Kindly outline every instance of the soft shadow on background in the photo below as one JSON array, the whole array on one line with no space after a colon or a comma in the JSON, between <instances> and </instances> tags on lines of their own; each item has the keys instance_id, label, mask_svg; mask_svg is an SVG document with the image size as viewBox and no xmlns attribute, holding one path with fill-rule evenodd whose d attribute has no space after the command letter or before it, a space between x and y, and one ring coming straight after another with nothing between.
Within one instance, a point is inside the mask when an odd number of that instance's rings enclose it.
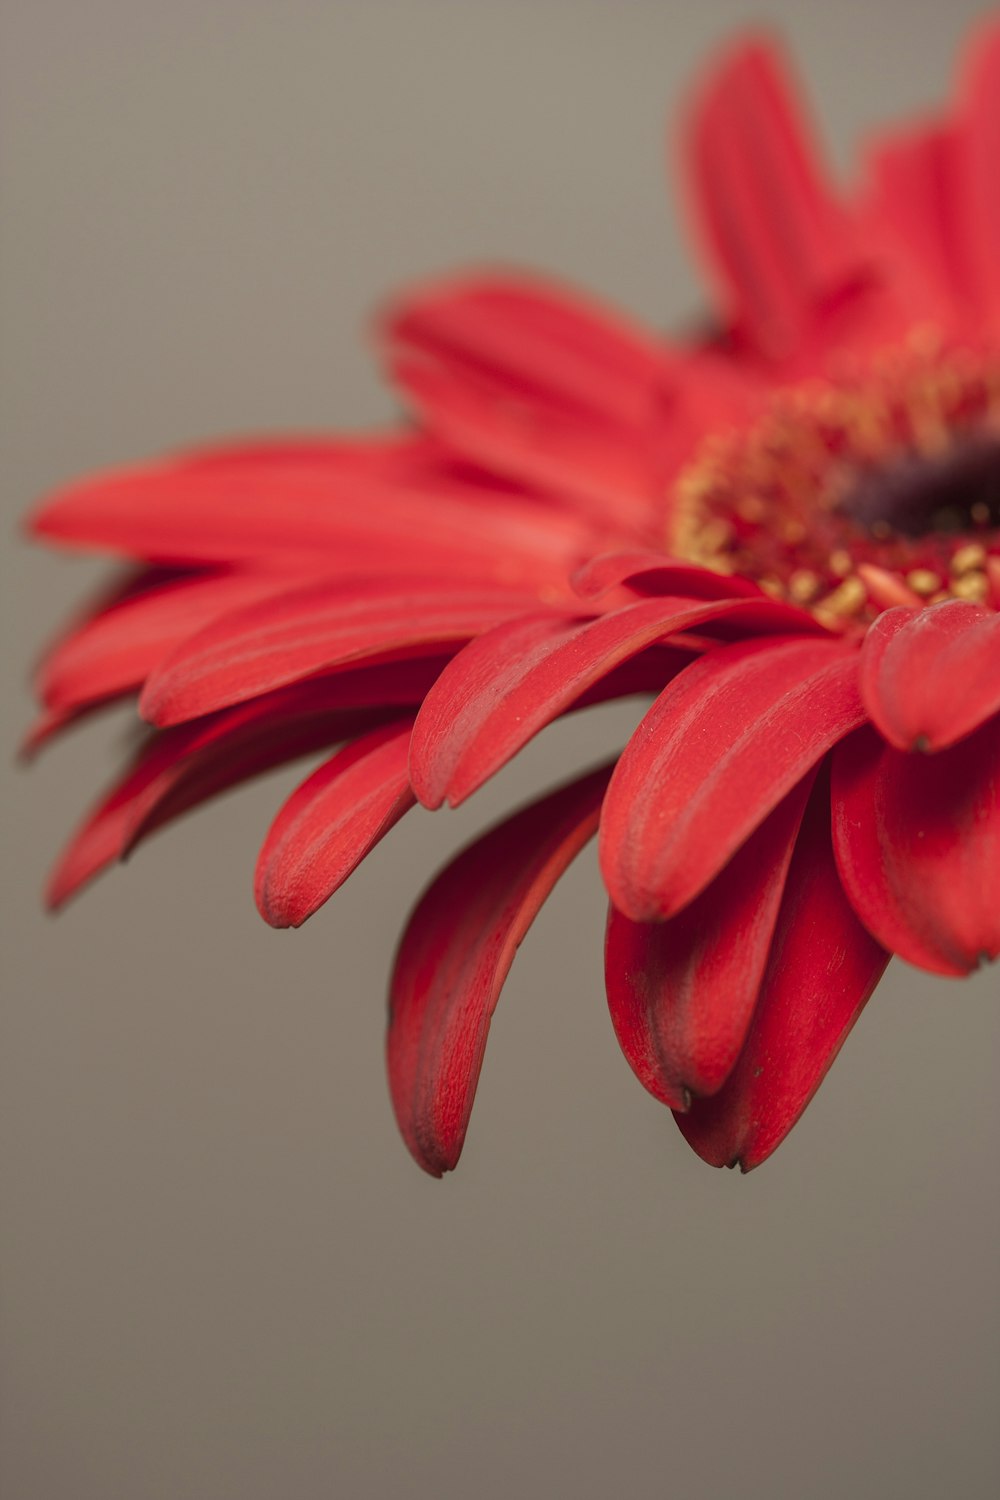
<instances>
[{"instance_id":1,"label":"soft shadow on background","mask_svg":"<svg viewBox=\"0 0 1000 1500\"><path fill-rule=\"evenodd\" d=\"M382 1075L383 990L396 935L418 888L455 845L519 798L621 742L634 705L557 727L459 814L413 815L325 911L295 935L265 929L249 897L253 857L273 811L302 770L269 779L168 831L54 922L40 914L37 891L62 838L112 768L127 722L81 730L28 774L7 765L28 715L27 664L101 569L39 553L15 537L16 519L35 495L79 472L214 434L376 423L393 412L363 344L364 317L386 292L412 277L484 259L548 267L665 328L698 313L698 287L664 181L663 119L711 48L759 7L586 0L370 0L360 3L41 0L8 9L2 53L6 780L2 1088L2 1491L13 1500L319 1500L323 1497L669 1494L778 1500L992 1495L997 1479L997 973L952 986L896 965L801 1125L776 1157L748 1179L701 1165L616 1053L600 981L603 903L591 853L572 869L524 946L501 1003L461 1170L440 1184L420 1175L396 1138ZM943 98L960 38L981 5L784 3L767 10L795 50L836 162L878 121Z\"/></svg>"}]
</instances>

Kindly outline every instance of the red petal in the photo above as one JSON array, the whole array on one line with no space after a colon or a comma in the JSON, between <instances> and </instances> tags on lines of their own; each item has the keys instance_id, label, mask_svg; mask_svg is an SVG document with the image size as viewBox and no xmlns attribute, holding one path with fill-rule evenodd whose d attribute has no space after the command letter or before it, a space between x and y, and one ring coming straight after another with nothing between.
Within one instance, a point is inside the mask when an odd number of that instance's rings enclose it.
<instances>
[{"instance_id":1,"label":"red petal","mask_svg":"<svg viewBox=\"0 0 1000 1500\"><path fill-rule=\"evenodd\" d=\"M509 591L450 587L442 581L393 587L377 580L342 587L312 584L227 615L188 639L152 673L140 700L140 713L161 726L192 718L272 690L315 673L376 656L428 654L431 647L465 641L534 602Z\"/></svg>"},{"instance_id":2,"label":"red petal","mask_svg":"<svg viewBox=\"0 0 1000 1500\"><path fill-rule=\"evenodd\" d=\"M526 279L498 276L447 281L415 289L390 309L383 326L391 343L491 381L508 392L604 422L632 425L648 418L651 397L667 363L661 348L625 319L565 290Z\"/></svg>"},{"instance_id":3,"label":"red petal","mask_svg":"<svg viewBox=\"0 0 1000 1500\"><path fill-rule=\"evenodd\" d=\"M417 1162L435 1177L455 1166L461 1153L484 1055L491 1018L517 948L561 873L596 830L601 800L610 768L604 767L523 809L466 849L436 879L415 909L400 946L391 987L387 1059L391 1094L401 1133Z\"/></svg>"},{"instance_id":4,"label":"red petal","mask_svg":"<svg viewBox=\"0 0 1000 1500\"><path fill-rule=\"evenodd\" d=\"M889 956L863 929L842 892L830 848L826 784L824 779L813 798L793 858L758 1003L743 1051L724 1088L712 1098L695 1101L688 1113L676 1116L681 1130L696 1152L713 1166L740 1165L745 1172L758 1165L775 1150L805 1110L883 972Z\"/></svg>"},{"instance_id":5,"label":"red petal","mask_svg":"<svg viewBox=\"0 0 1000 1500\"><path fill-rule=\"evenodd\" d=\"M849 646L830 640L798 639L748 642L717 648L683 671L666 688L636 730L619 761L606 798L601 829L601 865L612 902L635 921L650 921L672 916L703 890L753 830L836 741L864 721L857 689L857 653Z\"/></svg>"},{"instance_id":6,"label":"red petal","mask_svg":"<svg viewBox=\"0 0 1000 1500\"><path fill-rule=\"evenodd\" d=\"M648 594L664 593L701 598L762 597L762 591L751 581L714 572L702 566L652 552L603 554L591 560L573 575L572 584L583 599L599 598L614 588L624 585L639 593Z\"/></svg>"},{"instance_id":7,"label":"red petal","mask_svg":"<svg viewBox=\"0 0 1000 1500\"><path fill-rule=\"evenodd\" d=\"M662 923L634 923L611 906L607 930L605 964L607 993L614 1027L624 1054L641 1082L662 1102L682 1110L690 1107L691 1097L715 1094L730 1074L744 1042L758 996L788 868L812 779L808 775L749 838L709 887L672 920Z\"/></svg>"},{"instance_id":8,"label":"red petal","mask_svg":"<svg viewBox=\"0 0 1000 1500\"><path fill-rule=\"evenodd\" d=\"M406 770L412 718L389 724L355 740L316 770L288 799L272 825L258 858L255 881L255 899L262 916L274 927L299 926L333 894L368 853L415 803Z\"/></svg>"},{"instance_id":9,"label":"red petal","mask_svg":"<svg viewBox=\"0 0 1000 1500\"><path fill-rule=\"evenodd\" d=\"M996 325L1000 319L1000 203L997 191L997 172L1000 159L1000 27L994 22L983 29L975 40L965 82L965 98L960 120L957 167L965 210L964 226L970 248L970 259L982 298L981 306Z\"/></svg>"},{"instance_id":10,"label":"red petal","mask_svg":"<svg viewBox=\"0 0 1000 1500\"><path fill-rule=\"evenodd\" d=\"M963 600L948 600L924 609L895 608L881 614L868 631L863 645L859 680L862 697L869 715L883 736L898 749L938 751L962 738L1000 710L1000 614Z\"/></svg>"},{"instance_id":11,"label":"red petal","mask_svg":"<svg viewBox=\"0 0 1000 1500\"><path fill-rule=\"evenodd\" d=\"M858 282L863 269L856 238L845 212L827 186L775 51L766 44L751 42L741 47L710 75L692 121L694 200L703 238L729 292L736 320L763 352L781 357L794 349L804 329L826 301Z\"/></svg>"},{"instance_id":12,"label":"red petal","mask_svg":"<svg viewBox=\"0 0 1000 1500\"><path fill-rule=\"evenodd\" d=\"M264 570L306 566L311 573L389 570L544 583L576 563L591 541L591 529L573 518L525 498L494 489L484 506L481 486L460 494L431 473L420 483L358 468L356 463L333 464L310 461L229 462L168 460L88 478L50 498L31 521L35 532L49 539L184 564L249 562Z\"/></svg>"},{"instance_id":13,"label":"red petal","mask_svg":"<svg viewBox=\"0 0 1000 1500\"><path fill-rule=\"evenodd\" d=\"M949 749L932 756L906 754L885 745L872 730L852 737L835 753L833 788L834 841L843 884L862 921L880 942L910 962L934 972L963 975L1000 952L1000 721L994 720Z\"/></svg>"},{"instance_id":14,"label":"red petal","mask_svg":"<svg viewBox=\"0 0 1000 1500\"><path fill-rule=\"evenodd\" d=\"M76 627L48 653L40 668L36 691L49 708L65 709L136 688L167 651L217 617L288 586L276 578L245 573L187 577L161 585L97 611Z\"/></svg>"},{"instance_id":15,"label":"red petal","mask_svg":"<svg viewBox=\"0 0 1000 1500\"><path fill-rule=\"evenodd\" d=\"M110 863L124 856L143 837L196 804L260 772L365 731L389 717L398 717L398 705L418 701L441 665L437 659L385 665L303 683L152 737L75 835L50 878L46 896L51 906L59 906Z\"/></svg>"},{"instance_id":16,"label":"red petal","mask_svg":"<svg viewBox=\"0 0 1000 1500\"><path fill-rule=\"evenodd\" d=\"M438 807L445 800L456 806L478 788L534 736L625 659L636 655L656 641L722 618L746 628L787 628L788 608L768 599L695 601L666 597L637 603L588 621L537 615L504 623L470 644L454 658L428 695L417 718L411 750L411 773L414 789L425 806ZM686 665L686 655L676 665Z\"/></svg>"}]
</instances>

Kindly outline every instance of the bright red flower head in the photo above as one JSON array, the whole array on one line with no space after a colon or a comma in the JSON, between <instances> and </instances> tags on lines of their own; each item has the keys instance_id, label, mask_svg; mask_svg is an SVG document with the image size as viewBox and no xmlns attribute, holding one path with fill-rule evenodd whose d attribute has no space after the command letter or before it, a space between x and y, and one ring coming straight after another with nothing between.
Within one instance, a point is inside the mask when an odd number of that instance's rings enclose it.
<instances>
[{"instance_id":1,"label":"bright red flower head","mask_svg":"<svg viewBox=\"0 0 1000 1500\"><path fill-rule=\"evenodd\" d=\"M828 185L772 49L754 40L735 49L702 85L684 134L691 213L720 295L718 323L701 341L671 347L568 293L522 278L485 275L423 288L391 307L380 325L391 371L415 418L412 429L369 440L289 440L196 452L86 481L48 501L33 522L45 539L120 553L140 565L49 652L38 681L45 710L32 744L127 693L156 730L71 843L51 879L55 906L165 821L268 767L337 746L278 812L257 862L256 903L273 926L298 925L318 909L410 807L463 802L555 718L603 700L644 692L655 699L620 756L523 809L465 850L425 891L402 938L391 986L387 1067L399 1126L417 1161L436 1175L457 1164L495 1006L518 944L565 866L595 833L610 899L605 977L614 1028L629 1063L706 1161L752 1167L772 1152L804 1109L893 953L934 972L961 976L1000 953L1000 57L1000 29L978 37L951 112L872 149L862 191L845 201Z\"/></svg>"}]
</instances>

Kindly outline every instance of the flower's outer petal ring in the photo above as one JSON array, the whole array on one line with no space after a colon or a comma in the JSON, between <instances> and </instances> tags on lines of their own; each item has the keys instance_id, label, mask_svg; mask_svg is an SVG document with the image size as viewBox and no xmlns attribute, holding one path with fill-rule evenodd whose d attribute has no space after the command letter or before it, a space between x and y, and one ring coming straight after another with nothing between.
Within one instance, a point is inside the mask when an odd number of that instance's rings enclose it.
<instances>
[{"instance_id":1,"label":"flower's outer petal ring","mask_svg":"<svg viewBox=\"0 0 1000 1500\"><path fill-rule=\"evenodd\" d=\"M804 1112L884 970L890 956L862 927L841 888L830 847L827 782L823 776L813 794L790 867L767 968L747 1040L734 1069L722 1090L711 1098L693 1101L689 1112L675 1115L681 1130L693 1149L711 1165L754 1168L775 1150Z\"/></svg>"},{"instance_id":2,"label":"flower's outer petal ring","mask_svg":"<svg viewBox=\"0 0 1000 1500\"><path fill-rule=\"evenodd\" d=\"M47 884L47 902L56 908L110 864L128 854L147 835L195 805L259 773L367 731L400 714L401 705L418 703L441 666L440 658L393 663L304 682L152 737L83 823L61 857Z\"/></svg>"},{"instance_id":3,"label":"flower's outer petal ring","mask_svg":"<svg viewBox=\"0 0 1000 1500\"><path fill-rule=\"evenodd\" d=\"M981 296L980 312L990 320L994 328L1000 328L1000 203L997 191L997 165L1000 160L1000 28L995 19L975 36L966 74L963 105L956 144L956 166L960 186L965 235L968 243L976 287Z\"/></svg>"},{"instance_id":4,"label":"flower's outer petal ring","mask_svg":"<svg viewBox=\"0 0 1000 1500\"><path fill-rule=\"evenodd\" d=\"M964 975L1000 953L1000 720L994 720L935 756L907 754L888 746L870 729L853 736L835 751L832 792L834 843L843 885L861 920L880 942L914 965L947 975Z\"/></svg>"},{"instance_id":5,"label":"flower's outer petal ring","mask_svg":"<svg viewBox=\"0 0 1000 1500\"><path fill-rule=\"evenodd\" d=\"M407 767L412 717L390 723L349 743L303 782L286 802L271 827L260 853L255 874L255 899L262 917L274 927L299 926L341 886L360 862L416 801L410 788Z\"/></svg>"},{"instance_id":6,"label":"flower's outer petal ring","mask_svg":"<svg viewBox=\"0 0 1000 1500\"><path fill-rule=\"evenodd\" d=\"M463 851L434 881L414 911L399 947L390 992L387 1062L391 1096L401 1132L416 1161L435 1177L455 1167L461 1153L484 1055L491 1018L517 948L560 875L595 831L611 766L604 766L520 811Z\"/></svg>"},{"instance_id":7,"label":"flower's outer petal ring","mask_svg":"<svg viewBox=\"0 0 1000 1500\"><path fill-rule=\"evenodd\" d=\"M861 694L870 717L885 739L899 750L938 751L958 741L1000 710L1000 613L954 598L923 609L894 608L881 614L867 631L862 650L859 679Z\"/></svg>"},{"instance_id":8,"label":"flower's outer petal ring","mask_svg":"<svg viewBox=\"0 0 1000 1500\"><path fill-rule=\"evenodd\" d=\"M613 1024L625 1057L641 1082L657 1098L674 1109L688 1109L692 1098L712 1095L722 1087L735 1064L750 1025L768 955L790 861L813 777L808 774L757 829L704 892L668 922L636 923L610 907L605 952L606 989Z\"/></svg>"},{"instance_id":9,"label":"flower's outer petal ring","mask_svg":"<svg viewBox=\"0 0 1000 1500\"><path fill-rule=\"evenodd\" d=\"M673 916L704 889L764 818L838 740L862 723L865 717L857 689L857 650L841 641L801 639L742 642L714 649L672 680L639 725L620 758L608 790L601 822L600 855L605 881L614 905L635 921L659 920Z\"/></svg>"},{"instance_id":10,"label":"flower's outer petal ring","mask_svg":"<svg viewBox=\"0 0 1000 1500\"><path fill-rule=\"evenodd\" d=\"M458 805L514 756L536 734L621 663L668 637L725 619L735 629L785 631L797 616L786 605L765 598L694 600L666 596L631 604L595 619L583 620L538 615L503 623L473 641L453 659L428 694L417 717L411 750L411 777L417 796L427 806Z\"/></svg>"},{"instance_id":11,"label":"flower's outer petal ring","mask_svg":"<svg viewBox=\"0 0 1000 1500\"><path fill-rule=\"evenodd\" d=\"M320 672L355 664L366 659L428 655L436 648L461 644L502 620L538 603L506 590L445 586L440 580L396 588L380 580L341 587L313 584L235 611L210 624L183 643L151 674L140 700L140 714L161 727L203 715Z\"/></svg>"}]
</instances>

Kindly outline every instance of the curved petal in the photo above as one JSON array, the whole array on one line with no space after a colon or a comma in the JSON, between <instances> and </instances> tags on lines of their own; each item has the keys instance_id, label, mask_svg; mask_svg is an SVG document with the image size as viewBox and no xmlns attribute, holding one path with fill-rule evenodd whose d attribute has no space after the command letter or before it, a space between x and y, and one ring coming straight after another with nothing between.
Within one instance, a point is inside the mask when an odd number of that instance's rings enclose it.
<instances>
[{"instance_id":1,"label":"curved petal","mask_svg":"<svg viewBox=\"0 0 1000 1500\"><path fill-rule=\"evenodd\" d=\"M455 1167L462 1149L484 1055L491 1018L516 951L542 904L571 860L596 831L602 797L611 767L605 766L534 803L490 831L460 854L431 885L412 915L398 953L391 986L387 1062L391 1094L400 1130L415 1160L436 1177Z\"/></svg>"},{"instance_id":2,"label":"curved petal","mask_svg":"<svg viewBox=\"0 0 1000 1500\"><path fill-rule=\"evenodd\" d=\"M110 864L126 855L143 837L193 806L261 772L370 729L399 714L399 705L418 701L441 664L433 658L384 665L305 682L151 737L81 826L60 859L47 884L47 903L56 908Z\"/></svg>"},{"instance_id":3,"label":"curved petal","mask_svg":"<svg viewBox=\"0 0 1000 1500\"><path fill-rule=\"evenodd\" d=\"M1000 319L1000 204L997 192L997 164L1000 159L1000 27L994 19L975 36L964 81L964 96L960 110L956 168L959 177L970 263L980 295L980 309L996 326Z\"/></svg>"},{"instance_id":4,"label":"curved petal","mask_svg":"<svg viewBox=\"0 0 1000 1500\"><path fill-rule=\"evenodd\" d=\"M765 41L751 40L738 47L710 74L695 105L689 133L693 205L702 239L723 283L736 323L767 356L783 357L794 350L822 306L860 282L866 269L854 227L824 179L775 49Z\"/></svg>"},{"instance_id":5,"label":"curved petal","mask_svg":"<svg viewBox=\"0 0 1000 1500\"><path fill-rule=\"evenodd\" d=\"M410 788L407 767L412 718L395 721L353 741L317 769L287 800L271 827L260 853L255 874L255 899L261 915L273 927L297 927L313 914L343 883L361 861L416 801Z\"/></svg>"},{"instance_id":6,"label":"curved petal","mask_svg":"<svg viewBox=\"0 0 1000 1500\"><path fill-rule=\"evenodd\" d=\"M792 853L813 778L808 774L737 852L708 888L673 919L660 923L635 923L611 906L606 936L605 967L607 994L614 1028L623 1052L640 1081L656 1097L673 1108L687 1110L693 1096L710 1096L721 1088L736 1062L753 1015Z\"/></svg>"},{"instance_id":7,"label":"curved petal","mask_svg":"<svg viewBox=\"0 0 1000 1500\"><path fill-rule=\"evenodd\" d=\"M833 783L833 829L838 865L847 894L865 926L885 945L908 961L935 972L962 976L1000 953L1000 720L995 720L935 756L906 754L885 745L872 730L854 735L835 752Z\"/></svg>"},{"instance_id":8,"label":"curved petal","mask_svg":"<svg viewBox=\"0 0 1000 1500\"><path fill-rule=\"evenodd\" d=\"M736 1066L721 1091L711 1098L694 1101L688 1113L675 1116L682 1132L697 1154L714 1166L739 1166L747 1172L773 1153L803 1113L884 971L889 956L862 927L841 889L830 846L826 778L818 784L796 845L753 1022Z\"/></svg>"},{"instance_id":9,"label":"curved petal","mask_svg":"<svg viewBox=\"0 0 1000 1500\"><path fill-rule=\"evenodd\" d=\"M1000 613L962 600L948 600L924 609L895 608L882 614L867 631L862 650L859 679L861 694L869 715L883 736L899 750L939 751L967 735L1000 710Z\"/></svg>"},{"instance_id":10,"label":"curved petal","mask_svg":"<svg viewBox=\"0 0 1000 1500\"><path fill-rule=\"evenodd\" d=\"M637 922L672 917L705 888L764 818L838 740L862 723L865 715L857 690L857 651L839 641L805 638L738 643L713 649L669 683L633 735L620 758L605 800L600 839L601 868L614 905Z\"/></svg>"},{"instance_id":11,"label":"curved petal","mask_svg":"<svg viewBox=\"0 0 1000 1500\"><path fill-rule=\"evenodd\" d=\"M509 760L539 731L570 707L584 693L624 661L639 654L655 642L724 617L739 626L762 628L785 624L785 606L766 599L696 601L667 597L638 602L592 620L530 615L505 623L475 640L452 660L423 703L415 726L411 754L411 774L415 791L425 806L458 805ZM686 654L677 660L678 667L688 664Z\"/></svg>"},{"instance_id":12,"label":"curved petal","mask_svg":"<svg viewBox=\"0 0 1000 1500\"><path fill-rule=\"evenodd\" d=\"M140 714L158 725L169 725L223 708L317 673L370 658L429 654L433 648L460 643L537 602L507 590L449 587L439 581L392 587L379 579L341 587L313 583L224 616L185 641L151 673L140 700Z\"/></svg>"},{"instance_id":13,"label":"curved petal","mask_svg":"<svg viewBox=\"0 0 1000 1500\"><path fill-rule=\"evenodd\" d=\"M703 566L653 552L604 553L589 561L573 575L572 583L577 593L584 599L599 598L616 587L625 586L637 593L646 594L668 593L696 598L763 597L761 590L749 580L715 572ZM803 629L812 618L803 611Z\"/></svg>"}]
</instances>

